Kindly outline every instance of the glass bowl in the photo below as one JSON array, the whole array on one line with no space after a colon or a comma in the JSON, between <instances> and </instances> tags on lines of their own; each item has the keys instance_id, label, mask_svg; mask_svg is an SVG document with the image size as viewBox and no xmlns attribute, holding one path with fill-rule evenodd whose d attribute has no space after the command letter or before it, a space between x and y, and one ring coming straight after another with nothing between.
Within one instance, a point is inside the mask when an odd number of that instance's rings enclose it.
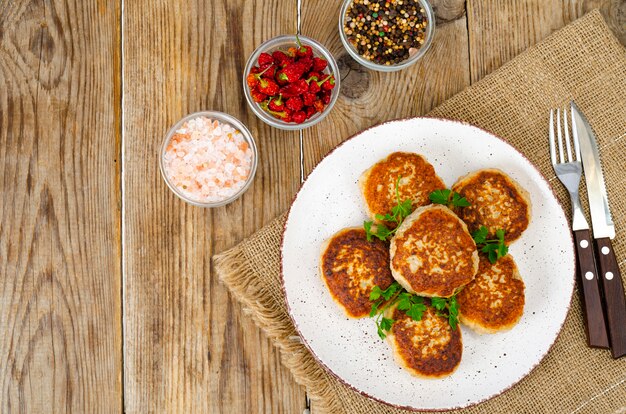
<instances>
[{"instance_id":1,"label":"glass bowl","mask_svg":"<svg viewBox=\"0 0 626 414\"><path fill-rule=\"evenodd\" d=\"M335 77L335 86L332 90L330 103L325 107L323 112L315 114L304 122L299 124L292 122L287 123L265 112L252 98L246 79L251 70L257 63L259 55L264 52L271 54L273 52L277 50L286 50L297 45L295 35L283 35L271 39L261 44L248 59L243 75L243 86L245 98L249 106L258 118L273 127L285 130L301 130L316 124L326 117L334 105L339 95L340 83L339 69L335 60L331 53L320 43L310 38L300 35L298 36L302 45L311 46L314 55L326 59L328 63L327 68L322 72L328 74L332 73Z\"/></svg>"},{"instance_id":2,"label":"glass bowl","mask_svg":"<svg viewBox=\"0 0 626 414\"><path fill-rule=\"evenodd\" d=\"M256 172L258 161L258 152L254 138L244 124L234 117L224 113L215 111L200 111L185 116L169 129L165 137L161 146L159 158L159 165L162 177L167 185L174 194L186 202L196 206L210 208L223 206L232 202L239 198L250 186L254 178ZM250 172L244 185L237 193L225 199L214 202L205 202L189 197L181 192L171 181L166 172L164 162L165 151L172 137L179 128L187 121L202 116L224 123L230 124L234 128L240 131L252 151L252 159Z\"/></svg>"},{"instance_id":3,"label":"glass bowl","mask_svg":"<svg viewBox=\"0 0 626 414\"><path fill-rule=\"evenodd\" d=\"M339 17L339 28L340 38L347 52L359 63L369 69L385 72L394 72L408 67L414 64L424 55L431 45L435 30L435 18L433 9L429 2L425 0L417 0L425 11L428 23L425 33L426 37L423 43L416 53L400 63L387 65L383 65L375 63L363 57L353 45L349 42L348 37L344 31L344 25L346 13L353 0L345 0L341 9Z\"/></svg>"}]
</instances>

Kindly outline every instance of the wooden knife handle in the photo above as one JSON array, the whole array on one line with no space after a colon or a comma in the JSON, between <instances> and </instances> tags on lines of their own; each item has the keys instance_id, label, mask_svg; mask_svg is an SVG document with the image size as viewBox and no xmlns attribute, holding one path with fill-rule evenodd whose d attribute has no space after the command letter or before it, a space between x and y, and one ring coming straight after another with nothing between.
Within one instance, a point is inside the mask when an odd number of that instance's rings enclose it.
<instances>
[{"instance_id":1,"label":"wooden knife handle","mask_svg":"<svg viewBox=\"0 0 626 414\"><path fill-rule=\"evenodd\" d=\"M609 342L602 303L599 279L592 247L590 231L586 229L573 231L575 238L581 299L587 332L587 338L589 346L601 348L609 348Z\"/></svg>"},{"instance_id":2,"label":"wooden knife handle","mask_svg":"<svg viewBox=\"0 0 626 414\"><path fill-rule=\"evenodd\" d=\"M612 244L609 238L600 238L595 240L597 261L599 269L599 277L602 281L605 301L609 335L613 358L618 358L626 355L626 301L622 279Z\"/></svg>"}]
</instances>

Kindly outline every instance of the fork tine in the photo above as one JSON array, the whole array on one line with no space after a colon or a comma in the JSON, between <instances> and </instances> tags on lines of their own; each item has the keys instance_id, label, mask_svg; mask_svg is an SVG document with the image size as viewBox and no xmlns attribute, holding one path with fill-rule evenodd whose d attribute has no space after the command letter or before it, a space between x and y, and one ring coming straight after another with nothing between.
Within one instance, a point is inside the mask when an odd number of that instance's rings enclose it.
<instances>
[{"instance_id":1,"label":"fork tine","mask_svg":"<svg viewBox=\"0 0 626 414\"><path fill-rule=\"evenodd\" d=\"M556 156L555 146L554 125L554 112L551 108L550 113L550 119L549 124L550 122L549 137L550 151L551 161L553 165L557 165Z\"/></svg>"},{"instance_id":2,"label":"fork tine","mask_svg":"<svg viewBox=\"0 0 626 414\"><path fill-rule=\"evenodd\" d=\"M581 161L579 142L577 131L575 127L573 111L570 109L573 138L574 144L575 154L577 161ZM573 101L572 104L570 105L573 105Z\"/></svg>"},{"instance_id":3,"label":"fork tine","mask_svg":"<svg viewBox=\"0 0 626 414\"><path fill-rule=\"evenodd\" d=\"M557 132L558 144L560 163L564 163L565 162L563 149L562 137L561 120L561 116L560 108L558 108L557 111Z\"/></svg>"},{"instance_id":4,"label":"fork tine","mask_svg":"<svg viewBox=\"0 0 626 414\"><path fill-rule=\"evenodd\" d=\"M563 114L564 129L564 132L566 147L567 156L568 162L572 163L572 154L570 141L570 137L567 118L567 109L565 106Z\"/></svg>"}]
</instances>

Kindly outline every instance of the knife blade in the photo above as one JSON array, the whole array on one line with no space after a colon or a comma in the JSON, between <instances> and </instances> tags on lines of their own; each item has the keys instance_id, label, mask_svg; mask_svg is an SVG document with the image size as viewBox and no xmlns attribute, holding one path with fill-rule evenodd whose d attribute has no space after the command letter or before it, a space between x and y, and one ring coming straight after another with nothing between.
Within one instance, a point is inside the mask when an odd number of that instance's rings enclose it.
<instances>
[{"instance_id":1,"label":"knife blade","mask_svg":"<svg viewBox=\"0 0 626 414\"><path fill-rule=\"evenodd\" d=\"M578 138L586 182L590 209L594 235L594 238L608 237L612 240L615 236L615 228L612 219L608 202L608 198L596 138L587 120L573 101L571 103L574 133L577 134Z\"/></svg>"},{"instance_id":2,"label":"knife blade","mask_svg":"<svg viewBox=\"0 0 626 414\"><path fill-rule=\"evenodd\" d=\"M594 133L588 121L573 100L571 106L573 134L580 148L580 156L584 171L595 242L597 261L600 270L599 277L602 282L612 356L618 358L626 355L626 299L620 271L611 241L615 236L615 229L609 208L609 204L597 141Z\"/></svg>"}]
</instances>

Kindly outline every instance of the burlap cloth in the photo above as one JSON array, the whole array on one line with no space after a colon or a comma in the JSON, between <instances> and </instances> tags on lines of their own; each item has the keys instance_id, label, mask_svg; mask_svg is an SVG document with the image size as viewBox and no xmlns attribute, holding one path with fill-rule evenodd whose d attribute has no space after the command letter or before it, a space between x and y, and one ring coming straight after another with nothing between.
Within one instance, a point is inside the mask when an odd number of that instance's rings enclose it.
<instances>
[{"instance_id":1,"label":"burlap cloth","mask_svg":"<svg viewBox=\"0 0 626 414\"><path fill-rule=\"evenodd\" d=\"M526 155L549 179L565 208L569 212L569 199L548 163L548 109L566 104L572 97L587 116L598 137L617 234L614 244L622 274L626 276L626 203L622 197L626 188L626 52L613 36L598 12L594 11L567 26L518 56L501 68L432 111L429 116L463 120L488 130L508 141ZM288 315L280 285L280 241L285 216L279 218L234 248L213 258L216 271L236 299L240 301L258 325L280 348L283 363L291 370L297 382L305 386L312 401L312 413L392 413L401 411L369 399L347 388L323 369L301 343ZM554 346L539 366L513 388L486 402L456 413L626 413L626 358L613 360L608 351L587 348L579 299L576 291L573 302L563 329Z\"/></svg>"}]
</instances>

